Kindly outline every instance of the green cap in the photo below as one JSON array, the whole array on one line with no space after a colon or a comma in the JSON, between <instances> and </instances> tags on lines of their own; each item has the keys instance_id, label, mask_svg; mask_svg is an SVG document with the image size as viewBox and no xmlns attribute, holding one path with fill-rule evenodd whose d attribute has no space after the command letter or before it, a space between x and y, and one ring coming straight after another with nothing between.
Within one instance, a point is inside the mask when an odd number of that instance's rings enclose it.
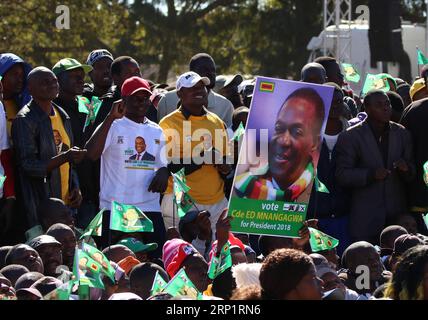
<instances>
[{"instance_id":1,"label":"green cap","mask_svg":"<svg viewBox=\"0 0 428 320\"><path fill-rule=\"evenodd\" d=\"M135 254L139 252L147 252L152 251L157 249L158 245L157 243L153 243L145 244L142 242L134 238L126 238L117 243L125 246L135 253Z\"/></svg>"},{"instance_id":2,"label":"green cap","mask_svg":"<svg viewBox=\"0 0 428 320\"><path fill-rule=\"evenodd\" d=\"M71 58L64 58L57 62L52 69L53 73L57 76L61 73L65 71L67 71L79 68L83 68L84 72L87 73L93 70L93 68L92 67L88 65L82 64L75 59Z\"/></svg>"}]
</instances>

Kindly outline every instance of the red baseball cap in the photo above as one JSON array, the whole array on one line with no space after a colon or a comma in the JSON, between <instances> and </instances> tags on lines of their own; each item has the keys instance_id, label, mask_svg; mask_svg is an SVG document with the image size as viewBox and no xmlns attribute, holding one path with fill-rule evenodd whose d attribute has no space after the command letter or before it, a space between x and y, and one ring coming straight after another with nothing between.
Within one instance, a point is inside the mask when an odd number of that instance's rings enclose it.
<instances>
[{"instance_id":1,"label":"red baseball cap","mask_svg":"<svg viewBox=\"0 0 428 320\"><path fill-rule=\"evenodd\" d=\"M152 94L149 83L146 80L136 76L133 76L125 81L122 86L121 89L121 93L122 97L126 96L130 96L134 94L139 91L144 91L148 92L150 95Z\"/></svg>"},{"instance_id":2,"label":"red baseball cap","mask_svg":"<svg viewBox=\"0 0 428 320\"><path fill-rule=\"evenodd\" d=\"M189 243L181 239L175 238L168 241L164 244L163 249L162 259L164 263L165 268L167 272L171 278L179 271L185 259L189 256L199 252Z\"/></svg>"}]
</instances>

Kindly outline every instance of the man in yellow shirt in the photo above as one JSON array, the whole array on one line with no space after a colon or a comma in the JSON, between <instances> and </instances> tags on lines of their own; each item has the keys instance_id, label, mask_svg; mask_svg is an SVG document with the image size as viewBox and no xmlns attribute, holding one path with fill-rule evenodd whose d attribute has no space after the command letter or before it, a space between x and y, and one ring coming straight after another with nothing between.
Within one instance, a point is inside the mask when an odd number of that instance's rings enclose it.
<instances>
[{"instance_id":1,"label":"man in yellow shirt","mask_svg":"<svg viewBox=\"0 0 428 320\"><path fill-rule=\"evenodd\" d=\"M222 177L228 174L232 167L224 162L227 151L227 136L225 124L218 116L206 110L208 98L207 87L211 81L206 77L202 77L193 71L182 74L177 81L177 93L180 99L180 104L179 108L162 119L160 125L164 131L167 142L168 161L169 161L168 169L174 173L184 168L186 177L186 183L190 188L189 194L195 202L197 209L209 211L213 235L215 235L215 226L222 211L228 204L224 194L224 182ZM173 208L172 177L170 177L168 187L162 201L161 208L166 228L171 227L178 224L178 216Z\"/></svg>"},{"instance_id":2,"label":"man in yellow shirt","mask_svg":"<svg viewBox=\"0 0 428 320\"><path fill-rule=\"evenodd\" d=\"M35 236L34 230L40 230L37 208L41 200L51 197L63 199L69 207L76 208L80 206L81 198L77 177L70 163L79 163L85 155L86 151L73 147L63 153L57 154L54 138L53 130L58 130L66 144L72 146L73 142L70 121L68 115L59 107L51 103L58 93L58 81L54 74L48 69L44 67L38 67L31 71L28 77L29 90L33 98L30 103L22 108L18 113L12 125L12 136L15 149L18 168L18 176L23 196L23 202L27 215L27 221L30 228L27 232L28 241Z\"/></svg>"}]
</instances>

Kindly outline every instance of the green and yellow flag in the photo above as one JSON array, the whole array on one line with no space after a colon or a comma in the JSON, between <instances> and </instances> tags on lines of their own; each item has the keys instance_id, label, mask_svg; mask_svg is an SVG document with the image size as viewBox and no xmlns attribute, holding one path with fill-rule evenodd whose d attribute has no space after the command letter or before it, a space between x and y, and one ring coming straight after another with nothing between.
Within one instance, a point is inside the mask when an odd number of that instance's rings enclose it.
<instances>
[{"instance_id":1,"label":"green and yellow flag","mask_svg":"<svg viewBox=\"0 0 428 320\"><path fill-rule=\"evenodd\" d=\"M74 281L81 285L86 285L90 287L105 289L100 275L104 274L113 281L115 281L115 271L109 261L101 251L83 242L81 248L76 247L75 260L73 271Z\"/></svg>"},{"instance_id":2,"label":"green and yellow flag","mask_svg":"<svg viewBox=\"0 0 428 320\"><path fill-rule=\"evenodd\" d=\"M103 213L106 209L102 209L92 220L84 231L80 238L81 239L88 236L101 236L102 234L102 225Z\"/></svg>"},{"instance_id":3,"label":"green and yellow flag","mask_svg":"<svg viewBox=\"0 0 428 320\"><path fill-rule=\"evenodd\" d=\"M347 63L342 63L342 67L345 74L345 79L350 82L358 83L359 82L361 78L360 75L354 65Z\"/></svg>"},{"instance_id":4,"label":"green and yellow flag","mask_svg":"<svg viewBox=\"0 0 428 320\"><path fill-rule=\"evenodd\" d=\"M215 251L212 257L209 266L208 277L213 280L214 279L226 270L231 267L232 267L232 259L230 251L230 242L228 241L223 247L218 258L215 254Z\"/></svg>"},{"instance_id":5,"label":"green and yellow flag","mask_svg":"<svg viewBox=\"0 0 428 320\"><path fill-rule=\"evenodd\" d=\"M112 201L111 210L110 225L110 229L128 233L137 232L153 232L153 224L151 220L137 207L133 205L128 205L119 203L115 201Z\"/></svg>"},{"instance_id":6,"label":"green and yellow flag","mask_svg":"<svg viewBox=\"0 0 428 320\"><path fill-rule=\"evenodd\" d=\"M428 64L428 60L425 56L420 49L417 49L417 57L418 65L423 65Z\"/></svg>"},{"instance_id":7,"label":"green and yellow flag","mask_svg":"<svg viewBox=\"0 0 428 320\"><path fill-rule=\"evenodd\" d=\"M151 296L152 296L163 291L167 285L168 284L162 277L159 273L157 270L151 290Z\"/></svg>"},{"instance_id":8,"label":"green and yellow flag","mask_svg":"<svg viewBox=\"0 0 428 320\"><path fill-rule=\"evenodd\" d=\"M187 276L184 270L185 269L181 269L170 281L166 286L163 291L164 292L169 294L174 297L179 296L187 296L193 298L197 300L202 300L202 295L197 289L190 279Z\"/></svg>"},{"instance_id":9,"label":"green and yellow flag","mask_svg":"<svg viewBox=\"0 0 428 320\"><path fill-rule=\"evenodd\" d=\"M184 168L175 173L172 173L173 179L173 199L177 207L177 213L180 218L184 216L192 207L194 203L194 201L188 193L190 189L185 183L185 179Z\"/></svg>"},{"instance_id":10,"label":"green and yellow flag","mask_svg":"<svg viewBox=\"0 0 428 320\"><path fill-rule=\"evenodd\" d=\"M186 182L185 173L185 169L183 168L181 169L175 173L173 173L174 183L175 183L179 186L180 190L184 190L182 191L187 192L191 189L187 186Z\"/></svg>"},{"instance_id":11,"label":"green and yellow flag","mask_svg":"<svg viewBox=\"0 0 428 320\"><path fill-rule=\"evenodd\" d=\"M78 283L79 287L82 286L88 286L93 288L97 288L104 289L104 285L101 278L101 266L94 260L86 254L80 249L76 247L75 256L75 261L73 271L73 281Z\"/></svg>"},{"instance_id":12,"label":"green and yellow flag","mask_svg":"<svg viewBox=\"0 0 428 320\"><path fill-rule=\"evenodd\" d=\"M95 120L101 106L102 102L98 97L94 96L90 100L87 98L83 96L78 96L78 108L79 112L87 114L87 115L84 127L86 127L90 124L93 124Z\"/></svg>"},{"instance_id":13,"label":"green and yellow flag","mask_svg":"<svg viewBox=\"0 0 428 320\"><path fill-rule=\"evenodd\" d=\"M115 271L113 267L111 266L110 262L107 258L101 251L94 247L86 243L82 243L82 251L100 265L101 269L101 273L102 272L107 276L114 282L115 280Z\"/></svg>"},{"instance_id":14,"label":"green and yellow flag","mask_svg":"<svg viewBox=\"0 0 428 320\"><path fill-rule=\"evenodd\" d=\"M387 77L383 74L376 74L378 75L372 74L367 74L362 93L363 96L371 90L378 89L383 91L386 92L390 91L390 86L387 80Z\"/></svg>"},{"instance_id":15,"label":"green and yellow flag","mask_svg":"<svg viewBox=\"0 0 428 320\"><path fill-rule=\"evenodd\" d=\"M312 251L312 252L316 252L334 249L334 248L338 246L339 242L340 241L316 229L309 227L310 235L310 244Z\"/></svg>"}]
</instances>

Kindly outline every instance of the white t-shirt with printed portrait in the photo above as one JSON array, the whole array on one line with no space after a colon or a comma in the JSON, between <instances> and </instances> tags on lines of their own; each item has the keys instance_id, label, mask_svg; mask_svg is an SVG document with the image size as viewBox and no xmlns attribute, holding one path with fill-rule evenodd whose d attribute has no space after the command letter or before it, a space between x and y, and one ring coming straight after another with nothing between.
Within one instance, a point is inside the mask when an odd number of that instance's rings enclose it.
<instances>
[{"instance_id":1,"label":"white t-shirt with printed portrait","mask_svg":"<svg viewBox=\"0 0 428 320\"><path fill-rule=\"evenodd\" d=\"M142 211L160 212L159 193L148 192L148 188L154 177L156 172L159 168L167 166L167 160L164 146L165 140L162 129L155 123L146 118L145 123L137 123L125 117L124 117L113 122L108 133L101 159L100 192L100 208L110 209L112 200L122 203L139 207Z\"/></svg>"}]
</instances>

